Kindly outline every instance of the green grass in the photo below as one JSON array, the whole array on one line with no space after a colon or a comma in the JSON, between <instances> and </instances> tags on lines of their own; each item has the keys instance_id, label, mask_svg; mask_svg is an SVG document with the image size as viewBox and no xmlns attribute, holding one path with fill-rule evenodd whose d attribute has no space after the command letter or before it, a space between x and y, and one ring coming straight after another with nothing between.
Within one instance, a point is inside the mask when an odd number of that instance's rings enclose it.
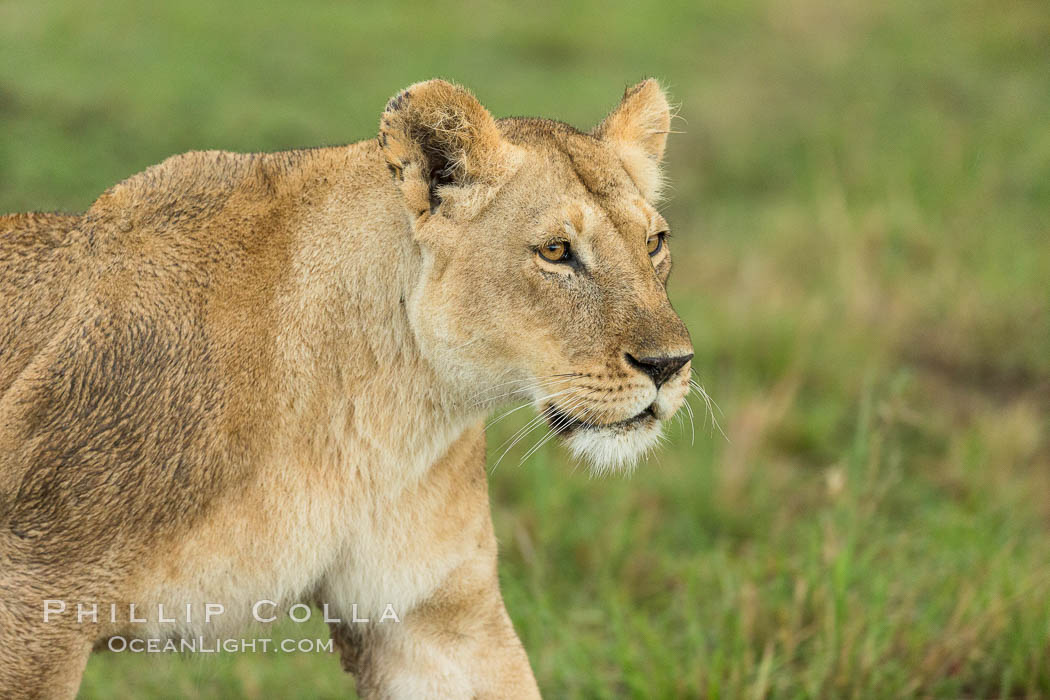
<instances>
[{"instance_id":1,"label":"green grass","mask_svg":"<svg viewBox=\"0 0 1050 700\"><path fill-rule=\"evenodd\" d=\"M662 78L682 105L668 156L674 195L664 208L675 232L671 296L694 335L696 373L720 406L725 439L698 415L694 442L687 427L675 427L670 445L629 479L592 480L553 445L519 466L517 447L490 477L505 598L545 693L552 697L1050 697L1050 12L1041 0L990 2L833 0L535 4L496 10L477 4L203 3L7 1L0 6L0 211L85 208L104 188L173 153L201 147L261 151L371 137L386 99L411 82L440 74L471 86L496 115L540 114L588 127L612 107L624 85L649 74ZM353 686L326 654L178 656L107 654L89 662L83 697L339 697ZM506 420L489 439L493 450L522 423ZM326 636L323 627L274 629L272 635Z\"/></svg>"}]
</instances>

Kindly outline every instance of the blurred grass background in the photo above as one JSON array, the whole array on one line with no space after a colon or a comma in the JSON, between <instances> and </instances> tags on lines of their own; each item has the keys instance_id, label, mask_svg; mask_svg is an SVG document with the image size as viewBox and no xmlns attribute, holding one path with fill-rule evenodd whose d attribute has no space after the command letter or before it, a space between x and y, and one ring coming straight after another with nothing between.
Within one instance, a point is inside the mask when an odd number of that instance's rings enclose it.
<instances>
[{"instance_id":1,"label":"blurred grass background","mask_svg":"<svg viewBox=\"0 0 1050 700\"><path fill-rule=\"evenodd\" d=\"M720 406L725 439L698 416L695 442L686 426L675 426L670 445L629 479L593 480L550 446L519 467L522 445L490 477L504 594L543 689L549 697L1048 697L1050 692L1050 11L1044 0L968 1L705 0L638 3L298 3L4 0L0 13L0 211L85 209L104 188L174 153L203 147L255 152L373 137L385 100L412 82L439 75L469 85L496 116L544 115L589 128L615 104L624 86L650 74L662 79L682 106L668 155L673 198L663 207L676 235L671 297L694 334L696 374ZM354 686L327 654L196 656L105 654L91 659L82 697L341 697ZM493 462L500 443L523 423L506 420L489 436ZM275 629L272 636L327 637L318 625Z\"/></svg>"}]
</instances>

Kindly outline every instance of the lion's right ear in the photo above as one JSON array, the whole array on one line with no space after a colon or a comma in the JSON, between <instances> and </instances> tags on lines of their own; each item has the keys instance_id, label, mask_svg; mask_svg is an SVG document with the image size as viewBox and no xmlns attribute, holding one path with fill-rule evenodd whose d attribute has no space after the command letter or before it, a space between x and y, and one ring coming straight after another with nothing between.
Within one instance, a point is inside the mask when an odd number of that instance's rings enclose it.
<instances>
[{"instance_id":1,"label":"lion's right ear","mask_svg":"<svg viewBox=\"0 0 1050 700\"><path fill-rule=\"evenodd\" d=\"M390 100L380 121L379 143L388 166L405 197L409 210L417 217L437 211L445 197L455 192L451 188L465 188L491 181L501 173L501 137L494 119L475 97L462 87L439 79L413 84Z\"/></svg>"}]
</instances>

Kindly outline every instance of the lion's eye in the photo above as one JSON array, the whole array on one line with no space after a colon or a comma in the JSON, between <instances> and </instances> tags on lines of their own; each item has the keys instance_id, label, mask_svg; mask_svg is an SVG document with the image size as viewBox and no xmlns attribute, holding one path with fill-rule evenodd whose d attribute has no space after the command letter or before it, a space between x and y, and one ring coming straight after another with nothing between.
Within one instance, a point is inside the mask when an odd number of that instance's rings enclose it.
<instances>
[{"instance_id":1,"label":"lion's eye","mask_svg":"<svg viewBox=\"0 0 1050 700\"><path fill-rule=\"evenodd\" d=\"M566 241L551 241L538 248L538 254L545 260L549 262L560 263L564 263L568 262L572 259L572 255L569 243Z\"/></svg>"},{"instance_id":2,"label":"lion's eye","mask_svg":"<svg viewBox=\"0 0 1050 700\"><path fill-rule=\"evenodd\" d=\"M646 243L649 256L655 256L661 251L667 234L666 232L660 232L648 238Z\"/></svg>"}]
</instances>

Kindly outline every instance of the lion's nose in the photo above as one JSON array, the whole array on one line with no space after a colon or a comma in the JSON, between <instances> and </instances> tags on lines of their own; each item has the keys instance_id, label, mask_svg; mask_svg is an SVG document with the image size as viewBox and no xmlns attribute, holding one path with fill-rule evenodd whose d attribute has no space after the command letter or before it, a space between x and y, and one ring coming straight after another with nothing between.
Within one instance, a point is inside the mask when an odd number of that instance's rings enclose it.
<instances>
[{"instance_id":1,"label":"lion's nose","mask_svg":"<svg viewBox=\"0 0 1050 700\"><path fill-rule=\"evenodd\" d=\"M651 356L637 358L629 353L624 353L628 364L648 375L653 381L657 389L694 357L692 353L685 355L667 357Z\"/></svg>"}]
</instances>

